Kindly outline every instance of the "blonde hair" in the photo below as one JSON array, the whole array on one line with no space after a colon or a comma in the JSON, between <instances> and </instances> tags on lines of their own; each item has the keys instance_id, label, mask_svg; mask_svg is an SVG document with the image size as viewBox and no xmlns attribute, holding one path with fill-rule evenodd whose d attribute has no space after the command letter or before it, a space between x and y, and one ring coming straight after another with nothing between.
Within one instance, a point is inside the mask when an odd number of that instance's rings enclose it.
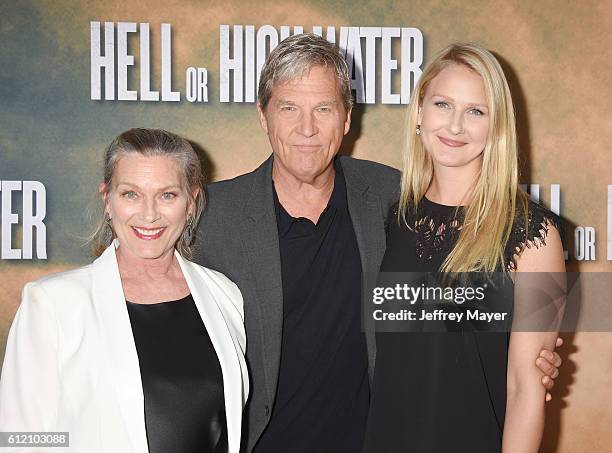
<instances>
[{"instance_id":1,"label":"blonde hair","mask_svg":"<svg viewBox=\"0 0 612 453\"><path fill-rule=\"evenodd\" d=\"M511 233L517 207L523 211L525 221L527 217L527 200L524 194L518 190L518 150L514 109L508 84L500 64L489 51L475 44L455 43L442 50L425 69L414 90L408 110L407 125L408 136L403 156L403 169L398 219L406 221L407 210L411 207L417 209L433 178L433 161L415 131L418 124L418 115L429 83L444 69L452 65L463 65L480 75L483 81L489 109L489 131L483 154L481 171L471 193L471 198L464 211L462 228L457 242L441 266L441 270L447 272L492 272L505 268L504 249Z\"/></svg>"},{"instance_id":2,"label":"blonde hair","mask_svg":"<svg viewBox=\"0 0 612 453\"><path fill-rule=\"evenodd\" d=\"M110 189L114 172L118 161L124 156L131 153L137 153L147 157L152 156L167 156L173 158L178 164L184 184L183 189L194 207L189 228L187 223L175 246L178 252L185 258L191 258L191 244L193 240L193 230L197 224L205 203L205 196L203 188L203 177L200 160L189 141L173 133L159 129L133 128L122 133L113 140L105 151L103 181L108 191ZM94 256L99 256L109 246L116 236L112 229L105 213L103 203L100 203L96 217L94 230L86 239ZM198 189L194 199L193 195L194 189Z\"/></svg>"}]
</instances>

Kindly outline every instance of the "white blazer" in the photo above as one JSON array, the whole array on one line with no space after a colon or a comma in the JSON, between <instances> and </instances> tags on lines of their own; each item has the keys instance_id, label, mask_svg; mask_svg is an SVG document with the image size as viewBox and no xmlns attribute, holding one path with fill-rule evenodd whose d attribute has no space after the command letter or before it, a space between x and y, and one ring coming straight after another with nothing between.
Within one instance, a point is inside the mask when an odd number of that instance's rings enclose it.
<instances>
[{"instance_id":1,"label":"white blazer","mask_svg":"<svg viewBox=\"0 0 612 453\"><path fill-rule=\"evenodd\" d=\"M52 451L87 453L148 453L144 414L144 399L138 358L116 259L115 246L111 245L101 256L88 266L44 278L26 285L23 290L22 301L9 333L0 383L0 431L69 432L70 448L52 449ZM245 333L243 321L243 300L238 287L222 274L185 260L174 252L220 362L223 379L229 453L239 453L242 412L248 393L248 378L245 360ZM7 451L42 452L50 449L26 447Z\"/></svg>"}]
</instances>

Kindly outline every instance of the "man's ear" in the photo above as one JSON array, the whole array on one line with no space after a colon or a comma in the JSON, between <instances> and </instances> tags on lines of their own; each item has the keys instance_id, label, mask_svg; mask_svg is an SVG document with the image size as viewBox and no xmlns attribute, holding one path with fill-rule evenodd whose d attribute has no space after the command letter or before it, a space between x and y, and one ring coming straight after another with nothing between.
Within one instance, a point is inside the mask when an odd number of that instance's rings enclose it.
<instances>
[{"instance_id":1,"label":"man's ear","mask_svg":"<svg viewBox=\"0 0 612 453\"><path fill-rule=\"evenodd\" d=\"M268 127L267 120L265 115L265 111L263 109L261 105L258 100L257 104L257 107L259 118L260 125L266 134L268 134Z\"/></svg>"},{"instance_id":2,"label":"man's ear","mask_svg":"<svg viewBox=\"0 0 612 453\"><path fill-rule=\"evenodd\" d=\"M352 106L347 110L346 117L344 125L344 135L345 135L349 132L351 123Z\"/></svg>"}]
</instances>

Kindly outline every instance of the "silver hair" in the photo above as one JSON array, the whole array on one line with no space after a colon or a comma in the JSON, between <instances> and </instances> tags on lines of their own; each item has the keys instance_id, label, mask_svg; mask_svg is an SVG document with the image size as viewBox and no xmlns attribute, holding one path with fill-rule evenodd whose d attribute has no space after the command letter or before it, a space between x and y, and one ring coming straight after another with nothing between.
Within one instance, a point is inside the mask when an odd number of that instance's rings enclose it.
<instances>
[{"instance_id":1,"label":"silver hair","mask_svg":"<svg viewBox=\"0 0 612 453\"><path fill-rule=\"evenodd\" d=\"M265 111L267 105L272 95L272 91L275 86L282 84L303 76L314 67L324 67L332 69L336 76L339 93L346 111L352 107L352 101L349 70L345 59L339 48L322 37L311 33L306 33L292 36L285 39L271 52L262 67L258 89L258 99L261 109Z\"/></svg>"},{"instance_id":2,"label":"silver hair","mask_svg":"<svg viewBox=\"0 0 612 453\"><path fill-rule=\"evenodd\" d=\"M154 156L167 156L173 158L178 164L183 180L183 189L194 207L194 213L188 220L183 231L176 244L176 248L181 255L187 258L191 258L191 245L193 241L193 230L198 221L204 207L205 201L203 186L203 177L200 160L189 141L173 133L159 129L133 128L122 133L114 139L106 149L104 159L103 183L109 191L117 162L126 154L137 153L147 157ZM99 256L110 244L115 236L103 207L98 211L95 229L88 238L93 254ZM195 198L193 196L194 189L199 189Z\"/></svg>"}]
</instances>

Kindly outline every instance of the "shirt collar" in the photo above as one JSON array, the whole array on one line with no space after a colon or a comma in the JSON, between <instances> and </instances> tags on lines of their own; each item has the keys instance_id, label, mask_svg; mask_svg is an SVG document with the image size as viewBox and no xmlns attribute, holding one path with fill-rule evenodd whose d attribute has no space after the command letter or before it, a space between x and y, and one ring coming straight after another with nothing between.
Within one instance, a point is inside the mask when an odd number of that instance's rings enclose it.
<instances>
[{"instance_id":1,"label":"shirt collar","mask_svg":"<svg viewBox=\"0 0 612 453\"><path fill-rule=\"evenodd\" d=\"M331 208L338 210L343 210L347 208L346 184L343 169L336 155L333 162L335 172L334 183L334 187L326 208L322 211L321 217ZM286 211L279 201L273 180L272 179L273 198L277 221L281 225L288 221L294 221L299 219L294 218L288 213Z\"/></svg>"}]
</instances>

